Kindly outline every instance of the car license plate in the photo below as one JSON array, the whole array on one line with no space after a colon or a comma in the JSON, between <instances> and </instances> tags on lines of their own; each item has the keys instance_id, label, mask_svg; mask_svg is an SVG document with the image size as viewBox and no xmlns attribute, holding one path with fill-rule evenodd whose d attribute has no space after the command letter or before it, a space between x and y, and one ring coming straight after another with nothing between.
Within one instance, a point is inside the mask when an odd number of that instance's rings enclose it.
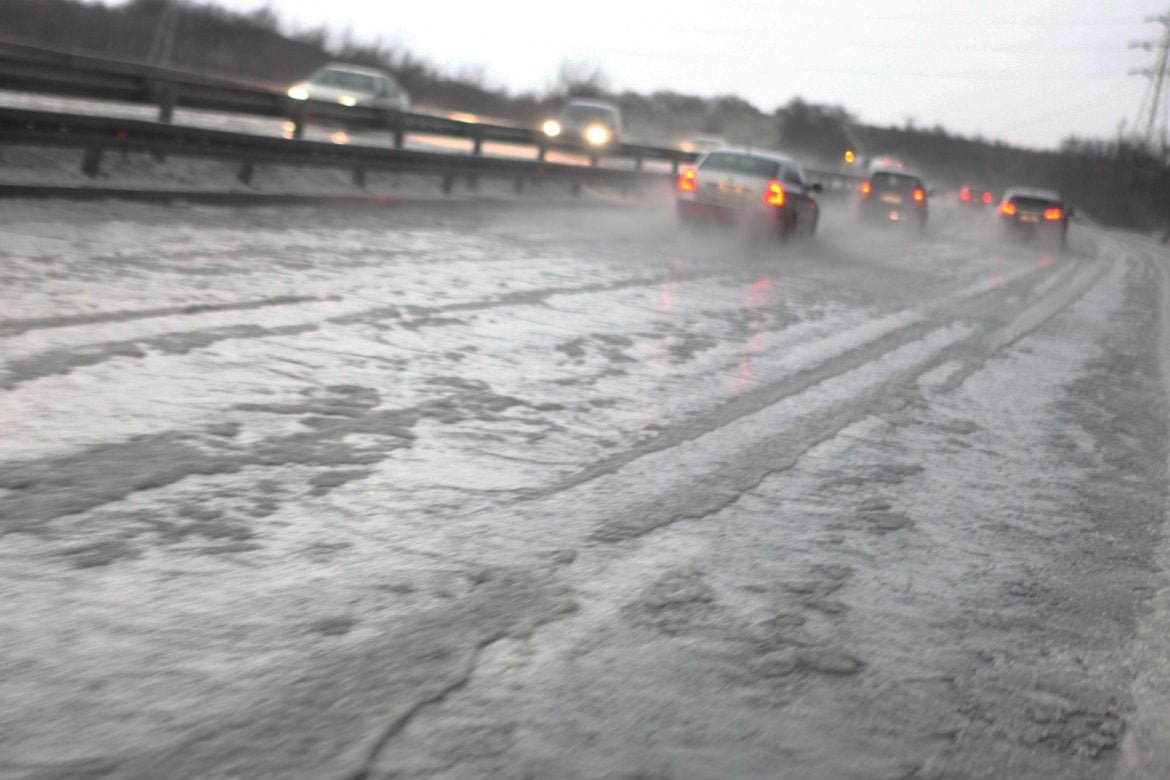
<instances>
[{"instance_id":1,"label":"car license plate","mask_svg":"<svg viewBox=\"0 0 1170 780\"><path fill-rule=\"evenodd\" d=\"M733 185L721 182L717 187L717 192L720 197L731 199L741 199L745 194L745 189L743 186Z\"/></svg>"},{"instance_id":2,"label":"car license plate","mask_svg":"<svg viewBox=\"0 0 1170 780\"><path fill-rule=\"evenodd\" d=\"M881 196L881 201L885 203L889 203L898 204L902 202L902 196L897 194L891 193L886 193Z\"/></svg>"},{"instance_id":3,"label":"car license plate","mask_svg":"<svg viewBox=\"0 0 1170 780\"><path fill-rule=\"evenodd\" d=\"M1039 222L1039 215L1034 213L1020 213L1020 221L1025 222L1034 223Z\"/></svg>"}]
</instances>

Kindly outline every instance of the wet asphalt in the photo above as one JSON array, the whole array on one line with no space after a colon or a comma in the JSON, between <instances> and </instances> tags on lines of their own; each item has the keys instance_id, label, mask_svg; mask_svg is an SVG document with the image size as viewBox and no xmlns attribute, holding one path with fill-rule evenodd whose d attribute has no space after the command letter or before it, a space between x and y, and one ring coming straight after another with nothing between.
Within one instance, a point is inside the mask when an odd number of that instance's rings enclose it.
<instances>
[{"instance_id":1,"label":"wet asphalt","mask_svg":"<svg viewBox=\"0 0 1170 780\"><path fill-rule=\"evenodd\" d=\"M987 215L937 208L927 233L859 228L845 205L828 202L819 235L784 245L750 230L679 227L668 206L486 204L455 209L294 209L5 202L0 219L0 778L757 778L1167 777L1165 598L1167 255L1159 246L1080 225L1068 245L1003 243Z\"/></svg>"}]
</instances>

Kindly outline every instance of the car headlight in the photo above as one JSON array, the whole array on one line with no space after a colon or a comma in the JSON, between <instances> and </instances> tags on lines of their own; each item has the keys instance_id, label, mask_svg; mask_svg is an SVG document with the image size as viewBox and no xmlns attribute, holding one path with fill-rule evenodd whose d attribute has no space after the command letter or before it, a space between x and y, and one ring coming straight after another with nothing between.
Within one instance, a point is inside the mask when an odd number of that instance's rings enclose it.
<instances>
[{"instance_id":1,"label":"car headlight","mask_svg":"<svg viewBox=\"0 0 1170 780\"><path fill-rule=\"evenodd\" d=\"M603 126L599 125L594 125L587 128L584 135L587 142L592 145L599 146L609 143L611 138L611 134L609 130Z\"/></svg>"},{"instance_id":2,"label":"car headlight","mask_svg":"<svg viewBox=\"0 0 1170 780\"><path fill-rule=\"evenodd\" d=\"M287 95L291 98L297 100L307 100L309 97L309 93L306 88L299 86L293 86L287 91Z\"/></svg>"},{"instance_id":3,"label":"car headlight","mask_svg":"<svg viewBox=\"0 0 1170 780\"><path fill-rule=\"evenodd\" d=\"M342 105L348 107L353 107L357 105L357 100L355 97L348 95L342 95L337 98L337 102Z\"/></svg>"},{"instance_id":4,"label":"car headlight","mask_svg":"<svg viewBox=\"0 0 1170 780\"><path fill-rule=\"evenodd\" d=\"M547 136L554 137L559 136L562 130L560 123L551 119L544 122L542 126L542 130Z\"/></svg>"}]
</instances>

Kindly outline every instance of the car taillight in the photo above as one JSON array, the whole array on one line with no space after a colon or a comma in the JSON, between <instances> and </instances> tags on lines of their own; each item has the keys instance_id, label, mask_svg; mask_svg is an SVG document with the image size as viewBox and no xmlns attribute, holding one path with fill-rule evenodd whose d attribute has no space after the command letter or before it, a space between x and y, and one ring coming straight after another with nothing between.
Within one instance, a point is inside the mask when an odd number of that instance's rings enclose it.
<instances>
[{"instance_id":1,"label":"car taillight","mask_svg":"<svg viewBox=\"0 0 1170 780\"><path fill-rule=\"evenodd\" d=\"M963 201L969 201L971 198L971 193L968 187L963 187L960 192L960 199Z\"/></svg>"},{"instance_id":2,"label":"car taillight","mask_svg":"<svg viewBox=\"0 0 1170 780\"><path fill-rule=\"evenodd\" d=\"M867 197L871 194L872 190L872 185L869 181L865 181L860 184L859 188L859 192L862 198Z\"/></svg>"},{"instance_id":3,"label":"car taillight","mask_svg":"<svg viewBox=\"0 0 1170 780\"><path fill-rule=\"evenodd\" d=\"M783 206L786 201L786 194L780 182L773 180L768 183L764 196L763 201L766 205L778 206Z\"/></svg>"},{"instance_id":4,"label":"car taillight","mask_svg":"<svg viewBox=\"0 0 1170 780\"><path fill-rule=\"evenodd\" d=\"M915 188L912 193L912 198L915 203L923 204L925 201L926 194L924 190L920 188Z\"/></svg>"},{"instance_id":5,"label":"car taillight","mask_svg":"<svg viewBox=\"0 0 1170 780\"><path fill-rule=\"evenodd\" d=\"M985 192L982 197L982 202L985 204L990 204L992 201L992 197L990 192Z\"/></svg>"},{"instance_id":6,"label":"car taillight","mask_svg":"<svg viewBox=\"0 0 1170 780\"><path fill-rule=\"evenodd\" d=\"M1002 215L1009 216L1014 216L1017 212L1017 208L1015 204L1010 202L1005 202L1001 204L999 211Z\"/></svg>"},{"instance_id":7,"label":"car taillight","mask_svg":"<svg viewBox=\"0 0 1170 780\"><path fill-rule=\"evenodd\" d=\"M1057 221L1062 219L1063 213L1060 208L1048 208L1043 213L1043 219L1050 221Z\"/></svg>"},{"instance_id":8,"label":"car taillight","mask_svg":"<svg viewBox=\"0 0 1170 780\"><path fill-rule=\"evenodd\" d=\"M687 192L694 192L696 188L697 171L693 169L686 169L680 173L677 182L677 186L680 191Z\"/></svg>"}]
</instances>

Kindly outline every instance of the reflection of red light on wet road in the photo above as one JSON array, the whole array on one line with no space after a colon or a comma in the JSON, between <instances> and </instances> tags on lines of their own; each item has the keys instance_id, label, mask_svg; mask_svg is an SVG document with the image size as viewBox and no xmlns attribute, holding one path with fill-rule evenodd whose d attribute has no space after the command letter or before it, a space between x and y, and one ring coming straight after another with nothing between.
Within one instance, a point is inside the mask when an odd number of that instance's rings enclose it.
<instances>
[{"instance_id":1,"label":"reflection of red light on wet road","mask_svg":"<svg viewBox=\"0 0 1170 780\"><path fill-rule=\"evenodd\" d=\"M1037 267L1043 268L1050 266L1053 262L1053 257L1049 255L1042 255L1037 258L1036 263Z\"/></svg>"},{"instance_id":2,"label":"reflection of red light on wet road","mask_svg":"<svg viewBox=\"0 0 1170 780\"><path fill-rule=\"evenodd\" d=\"M1004 270L1005 260L1003 256L997 256L993 258L993 273L988 279L986 285L987 289L996 288L1004 284L1005 280Z\"/></svg>"},{"instance_id":3,"label":"reflection of red light on wet road","mask_svg":"<svg viewBox=\"0 0 1170 780\"><path fill-rule=\"evenodd\" d=\"M740 346L741 357L733 385L733 392L742 391L754 383L754 371L753 360L756 355L762 352L767 342L767 334L763 332L755 332ZM749 315L750 326L757 327L763 323L764 319L761 309L767 305L772 284L772 278L762 277L746 287L745 291L744 306Z\"/></svg>"},{"instance_id":4,"label":"reflection of red light on wet road","mask_svg":"<svg viewBox=\"0 0 1170 780\"><path fill-rule=\"evenodd\" d=\"M675 307L675 299L678 283L671 281L662 283L659 289L658 300L656 306L656 311L660 313L669 313L673 311Z\"/></svg>"},{"instance_id":5,"label":"reflection of red light on wet road","mask_svg":"<svg viewBox=\"0 0 1170 780\"><path fill-rule=\"evenodd\" d=\"M749 285L745 297L745 307L752 310L757 309L767 303L768 294L772 286L772 278L764 277Z\"/></svg>"}]
</instances>

